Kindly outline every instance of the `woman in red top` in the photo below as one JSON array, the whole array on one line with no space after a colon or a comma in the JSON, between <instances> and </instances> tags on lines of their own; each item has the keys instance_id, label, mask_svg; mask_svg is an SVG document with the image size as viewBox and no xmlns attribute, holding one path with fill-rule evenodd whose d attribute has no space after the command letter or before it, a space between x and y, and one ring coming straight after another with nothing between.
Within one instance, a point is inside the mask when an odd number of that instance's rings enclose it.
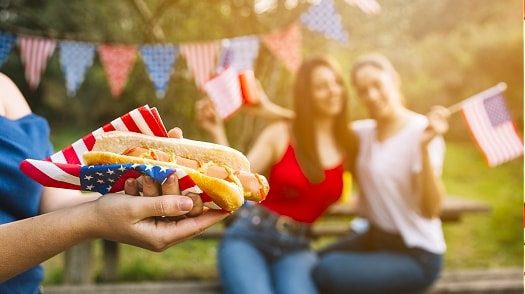
<instances>
[{"instance_id":1,"label":"woman in red top","mask_svg":"<svg viewBox=\"0 0 525 294\"><path fill-rule=\"evenodd\" d=\"M293 89L294 113L289 120L281 120L273 123L264 129L247 155L253 172L266 174L269 180L270 191L265 201L259 204L246 205L236 213L237 217L227 230L219 246L218 255L219 270L222 284L226 293L317 293L316 289L310 277L311 270L316 261L316 254L310 250L310 226L325 210L341 196L343 184L342 176L345 169L345 160L353 145L347 125L347 94L340 69L330 58L316 57L305 61L298 71ZM197 105L197 116L202 127L209 132L217 143L227 144L224 128L209 100L201 100Z\"/></svg>"}]
</instances>

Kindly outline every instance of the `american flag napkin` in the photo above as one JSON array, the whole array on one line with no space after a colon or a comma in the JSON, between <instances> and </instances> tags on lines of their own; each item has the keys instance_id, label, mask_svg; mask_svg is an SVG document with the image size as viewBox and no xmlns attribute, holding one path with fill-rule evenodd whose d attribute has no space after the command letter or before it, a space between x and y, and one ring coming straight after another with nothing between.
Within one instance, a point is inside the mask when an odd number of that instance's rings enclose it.
<instances>
[{"instance_id":1,"label":"american flag napkin","mask_svg":"<svg viewBox=\"0 0 525 294\"><path fill-rule=\"evenodd\" d=\"M162 183L174 172L178 177L181 194L185 195L190 192L200 194L204 203L212 201L191 179L182 169L178 170L171 168L140 164L113 164L92 166L84 165L82 157L83 153L92 150L97 135L105 132L114 130L136 132L155 136L168 137L167 132L156 108L151 108L145 105L127 113L78 140L69 146L43 160L27 159L20 164L20 169L27 175L44 186L89 191L98 192L102 194L118 192L123 190L125 180L129 178L137 178L143 175L147 175Z\"/></svg>"}]
</instances>

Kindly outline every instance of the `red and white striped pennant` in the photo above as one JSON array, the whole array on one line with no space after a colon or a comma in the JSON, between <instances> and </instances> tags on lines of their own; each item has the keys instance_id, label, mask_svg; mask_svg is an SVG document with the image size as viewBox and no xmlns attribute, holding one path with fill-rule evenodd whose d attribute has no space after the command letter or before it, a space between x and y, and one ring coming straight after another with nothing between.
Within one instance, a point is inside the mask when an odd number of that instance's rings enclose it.
<instances>
[{"instance_id":1,"label":"red and white striped pennant","mask_svg":"<svg viewBox=\"0 0 525 294\"><path fill-rule=\"evenodd\" d=\"M195 82L199 89L201 89L213 73L215 66L217 57L220 47L220 43L216 41L211 42L189 43L180 44L179 49L192 73L194 77Z\"/></svg>"},{"instance_id":2,"label":"red and white striped pennant","mask_svg":"<svg viewBox=\"0 0 525 294\"><path fill-rule=\"evenodd\" d=\"M19 36L18 43L22 61L24 64L26 78L31 89L35 89L38 87L42 74L46 67L48 59L53 53L56 47L56 40L37 37Z\"/></svg>"}]
</instances>

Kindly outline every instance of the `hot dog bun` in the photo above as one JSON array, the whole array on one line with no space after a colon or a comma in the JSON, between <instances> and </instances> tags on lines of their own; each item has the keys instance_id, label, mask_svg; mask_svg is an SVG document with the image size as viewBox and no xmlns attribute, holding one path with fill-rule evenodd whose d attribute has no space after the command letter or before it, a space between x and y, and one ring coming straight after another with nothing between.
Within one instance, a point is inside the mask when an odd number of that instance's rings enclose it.
<instances>
[{"instance_id":1,"label":"hot dog bun","mask_svg":"<svg viewBox=\"0 0 525 294\"><path fill-rule=\"evenodd\" d=\"M96 141L92 150L84 153L83 158L86 165L94 165L116 163L132 163L149 164L183 169L199 188L205 192L219 208L229 211L233 211L239 208L244 202L245 198L256 201L263 201L269 189L268 183L265 177L250 172L249 162L242 152L226 146L205 142L186 139L164 138L129 132L113 131L104 133L96 137ZM129 149L137 148L143 150L154 150L152 154L161 153L170 154L171 160L157 160L156 156L138 156L123 155L123 153L130 154ZM252 180L244 187L237 175L250 175L257 180ZM195 161L200 167L189 167L188 163L181 164L182 160L177 160L178 157ZM207 170L219 169L223 171L221 178L210 176ZM255 181L257 188L253 187Z\"/></svg>"}]
</instances>

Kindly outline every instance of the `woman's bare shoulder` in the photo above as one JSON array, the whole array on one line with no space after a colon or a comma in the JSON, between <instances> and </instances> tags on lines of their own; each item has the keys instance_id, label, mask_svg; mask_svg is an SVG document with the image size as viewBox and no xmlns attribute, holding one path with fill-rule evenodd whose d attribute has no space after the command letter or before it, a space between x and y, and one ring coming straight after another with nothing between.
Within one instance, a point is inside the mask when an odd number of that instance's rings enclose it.
<instances>
[{"instance_id":1,"label":"woman's bare shoulder","mask_svg":"<svg viewBox=\"0 0 525 294\"><path fill-rule=\"evenodd\" d=\"M269 125L264 131L266 139L268 146L272 146L272 147L278 156L284 152L286 148L290 141L290 123L287 121L278 121Z\"/></svg>"},{"instance_id":2,"label":"woman's bare shoulder","mask_svg":"<svg viewBox=\"0 0 525 294\"><path fill-rule=\"evenodd\" d=\"M0 73L0 115L4 116L11 119L17 119L27 115L31 113L31 110L25 98L16 85L9 77L2 73Z\"/></svg>"},{"instance_id":3,"label":"woman's bare shoulder","mask_svg":"<svg viewBox=\"0 0 525 294\"><path fill-rule=\"evenodd\" d=\"M290 123L288 121L284 120L280 120L270 124L266 127L265 132L266 130L269 132L281 132L281 135L283 131L284 132L288 133L290 127Z\"/></svg>"}]
</instances>

